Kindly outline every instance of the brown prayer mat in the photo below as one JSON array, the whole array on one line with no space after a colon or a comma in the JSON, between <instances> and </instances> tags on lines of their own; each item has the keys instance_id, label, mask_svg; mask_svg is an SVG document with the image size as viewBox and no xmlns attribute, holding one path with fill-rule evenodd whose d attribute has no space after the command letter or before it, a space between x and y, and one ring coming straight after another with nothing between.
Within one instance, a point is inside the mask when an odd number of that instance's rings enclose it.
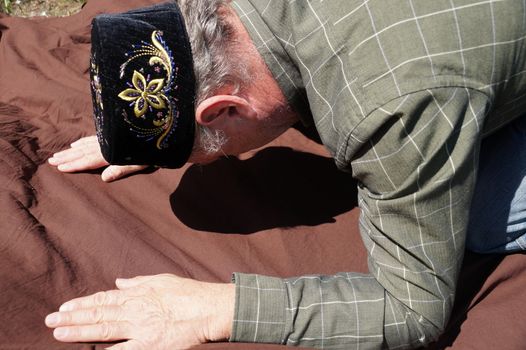
<instances>
[{"instance_id":1,"label":"brown prayer mat","mask_svg":"<svg viewBox=\"0 0 526 350\"><path fill-rule=\"evenodd\" d=\"M94 133L88 77L91 17L102 12L118 12L155 3L151 0L90 0L81 12L71 17L22 19L0 15L0 349L67 349L104 348L104 344L63 344L55 341L43 318L68 299L114 288L114 278L163 273L172 273L201 280L229 282L233 270L287 277L305 274L330 274L342 271L367 271L366 254L358 232L355 184L349 175L338 172L323 147L295 130L291 130L267 147L238 158L223 159L207 166L187 166L179 170L148 171L110 184L102 183L98 171L64 175L46 163L47 158L80 137ZM526 328L526 256L519 254L504 257L467 254L458 289L457 304L447 332L433 348L474 349L525 349L524 332ZM278 345L205 344L198 349L278 349Z\"/></svg>"}]
</instances>

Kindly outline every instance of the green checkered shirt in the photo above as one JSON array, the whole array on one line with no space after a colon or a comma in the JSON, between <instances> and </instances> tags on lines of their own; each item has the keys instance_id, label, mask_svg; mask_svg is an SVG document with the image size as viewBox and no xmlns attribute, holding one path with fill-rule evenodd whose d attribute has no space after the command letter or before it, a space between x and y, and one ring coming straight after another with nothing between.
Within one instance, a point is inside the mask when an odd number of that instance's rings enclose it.
<instances>
[{"instance_id":1,"label":"green checkered shirt","mask_svg":"<svg viewBox=\"0 0 526 350\"><path fill-rule=\"evenodd\" d=\"M292 106L305 116L312 115L314 125L340 168L351 172L359 182L360 230L368 253L370 275L345 272L330 276L307 276L284 279L258 275L234 274L237 292L232 341L264 342L332 349L414 348L434 341L447 325L454 300L457 278L462 261L470 203L476 176L480 143L483 137L519 116L526 108L526 0L237 0L231 3Z\"/></svg>"}]
</instances>

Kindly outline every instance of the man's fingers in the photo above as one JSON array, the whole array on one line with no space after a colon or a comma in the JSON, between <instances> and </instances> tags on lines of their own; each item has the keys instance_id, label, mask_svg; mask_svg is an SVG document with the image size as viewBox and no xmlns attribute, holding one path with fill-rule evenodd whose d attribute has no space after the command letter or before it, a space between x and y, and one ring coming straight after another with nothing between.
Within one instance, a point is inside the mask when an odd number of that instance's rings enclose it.
<instances>
[{"instance_id":1,"label":"man's fingers","mask_svg":"<svg viewBox=\"0 0 526 350\"><path fill-rule=\"evenodd\" d=\"M112 322L121 321L123 318L123 309L119 306L101 306L88 309L77 310L73 311L56 312L51 314L46 317L45 322L48 327L56 328L66 326L74 326L94 324L105 322Z\"/></svg>"},{"instance_id":2,"label":"man's fingers","mask_svg":"<svg viewBox=\"0 0 526 350\"><path fill-rule=\"evenodd\" d=\"M47 161L52 165L57 166L58 170L65 172L71 172L95 169L108 165L108 164L100 154L98 149L89 153L84 148L77 147L56 153ZM113 165L106 168L101 175L103 181L108 182L116 180L132 173L140 171L148 167L144 165L131 165L121 166Z\"/></svg>"},{"instance_id":3,"label":"man's fingers","mask_svg":"<svg viewBox=\"0 0 526 350\"><path fill-rule=\"evenodd\" d=\"M90 153L100 153L100 148L96 136L91 136L93 137L88 137L80 139L71 144L71 148L58 152L53 154L52 158L59 159L66 159L71 158L73 154L81 156Z\"/></svg>"},{"instance_id":4,"label":"man's fingers","mask_svg":"<svg viewBox=\"0 0 526 350\"><path fill-rule=\"evenodd\" d=\"M51 165L56 166L59 171L66 172L76 172L86 170L91 170L103 167L109 164L102 156L98 140L96 136L90 136L79 139L71 144L71 148L55 153L48 161ZM104 170L101 176L103 181L108 182L121 178L127 175L147 168L147 166L139 165L134 165L118 166L114 165L109 167Z\"/></svg>"},{"instance_id":5,"label":"man's fingers","mask_svg":"<svg viewBox=\"0 0 526 350\"><path fill-rule=\"evenodd\" d=\"M131 325L127 322L104 322L99 324L79 326L69 326L56 328L53 333L55 338L60 341L67 342L90 342L97 341L107 342L128 339L132 336L130 331Z\"/></svg>"},{"instance_id":6,"label":"man's fingers","mask_svg":"<svg viewBox=\"0 0 526 350\"><path fill-rule=\"evenodd\" d=\"M82 146L87 144L91 144L95 143L98 144L98 140L96 136L94 135L92 136L84 137L72 143L71 142L71 147L75 147Z\"/></svg>"},{"instance_id":7,"label":"man's fingers","mask_svg":"<svg viewBox=\"0 0 526 350\"><path fill-rule=\"evenodd\" d=\"M108 167L102 172L101 177L103 181L108 182L116 180L125 176L132 173L140 171L148 167L147 166L141 165L135 165L121 166L113 165Z\"/></svg>"},{"instance_id":8,"label":"man's fingers","mask_svg":"<svg viewBox=\"0 0 526 350\"><path fill-rule=\"evenodd\" d=\"M71 148L56 153L47 161L52 165L57 166L58 170L65 172L72 172L95 169L108 165L101 153L99 144L95 136L83 138L71 144Z\"/></svg>"},{"instance_id":9,"label":"man's fingers","mask_svg":"<svg viewBox=\"0 0 526 350\"><path fill-rule=\"evenodd\" d=\"M84 170L88 170L97 169L104 166L109 165L102 157L98 157L94 154L89 154L80 158L58 165L57 168L59 171L66 172L75 172Z\"/></svg>"},{"instance_id":10,"label":"man's fingers","mask_svg":"<svg viewBox=\"0 0 526 350\"><path fill-rule=\"evenodd\" d=\"M48 160L51 165L59 166L58 165L76 160L85 156L85 154L83 150L78 148L72 148L53 154L52 158L51 156Z\"/></svg>"},{"instance_id":11,"label":"man's fingers","mask_svg":"<svg viewBox=\"0 0 526 350\"><path fill-rule=\"evenodd\" d=\"M70 311L93 308L99 306L118 306L124 303L126 296L122 291L116 290L112 290L108 291L104 291L100 292L84 297L73 299L65 303L60 306L59 311Z\"/></svg>"}]
</instances>

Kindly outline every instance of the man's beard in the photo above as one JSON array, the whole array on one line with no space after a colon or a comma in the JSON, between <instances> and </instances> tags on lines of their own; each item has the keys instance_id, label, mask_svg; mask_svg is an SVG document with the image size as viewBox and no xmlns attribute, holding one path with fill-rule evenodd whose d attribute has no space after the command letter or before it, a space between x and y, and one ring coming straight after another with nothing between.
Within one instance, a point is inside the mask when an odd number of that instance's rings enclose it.
<instances>
[{"instance_id":1,"label":"man's beard","mask_svg":"<svg viewBox=\"0 0 526 350\"><path fill-rule=\"evenodd\" d=\"M215 129L211 129L205 126L197 124L196 137L193 151L208 156L217 154L222 151L223 146L227 143L228 139L224 131Z\"/></svg>"}]
</instances>

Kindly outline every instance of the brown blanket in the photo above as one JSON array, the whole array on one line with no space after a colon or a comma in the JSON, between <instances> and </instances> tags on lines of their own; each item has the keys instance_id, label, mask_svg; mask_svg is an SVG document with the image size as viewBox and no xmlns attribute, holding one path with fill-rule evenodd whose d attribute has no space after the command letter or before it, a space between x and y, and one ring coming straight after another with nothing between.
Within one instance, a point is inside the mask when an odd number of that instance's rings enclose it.
<instances>
[{"instance_id":1,"label":"brown blanket","mask_svg":"<svg viewBox=\"0 0 526 350\"><path fill-rule=\"evenodd\" d=\"M355 185L349 175L338 172L322 146L293 129L266 148L238 158L223 159L207 166L189 166L177 171L162 170L145 172L111 184L102 183L97 172L62 174L46 163L47 157L82 136L94 133L88 81L88 65L90 20L96 13L121 11L151 4L156 0L91 0L79 14L67 18L31 19L0 17L0 349L103 348L103 344L60 344L44 324L45 315L56 310L61 303L75 297L113 288L115 278L168 272L207 281L229 281L232 271L252 272L285 277L304 274L329 274L341 271L366 271L366 254L358 233ZM507 256L479 256L467 254L460 279L455 311L447 332L433 348L476 349L524 349L526 324L526 256L519 254ZM198 348L271 349L275 346L236 344L209 344Z\"/></svg>"}]
</instances>

